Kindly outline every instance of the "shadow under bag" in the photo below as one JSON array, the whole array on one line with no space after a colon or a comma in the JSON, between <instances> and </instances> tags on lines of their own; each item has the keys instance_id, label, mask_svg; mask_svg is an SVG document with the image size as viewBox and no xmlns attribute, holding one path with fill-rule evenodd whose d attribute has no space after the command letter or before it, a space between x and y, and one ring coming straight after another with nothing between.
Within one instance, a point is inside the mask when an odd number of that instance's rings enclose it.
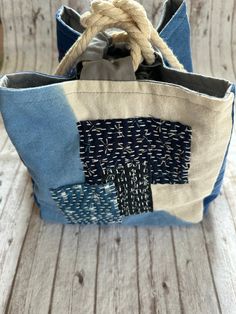
<instances>
[{"instance_id":1,"label":"shadow under bag","mask_svg":"<svg viewBox=\"0 0 236 314\"><path fill-rule=\"evenodd\" d=\"M185 72L183 66L149 22L142 6L132 0L114 0L109 2L97 1L92 5L92 10L79 18L85 30L70 48L61 61L55 75L49 75L31 72L5 75L0 81L0 108L6 129L20 156L32 177L35 199L43 219L50 222L76 224L110 224L117 223L125 225L190 225L200 222L207 207L218 194L223 178L227 153L231 137L233 124L234 92L232 84L227 81ZM110 27L122 28L125 32L108 35L101 32ZM114 12L118 19L111 18L103 12ZM71 72L73 68L73 76L62 76ZM162 59L172 67L167 67Z\"/></svg>"}]
</instances>

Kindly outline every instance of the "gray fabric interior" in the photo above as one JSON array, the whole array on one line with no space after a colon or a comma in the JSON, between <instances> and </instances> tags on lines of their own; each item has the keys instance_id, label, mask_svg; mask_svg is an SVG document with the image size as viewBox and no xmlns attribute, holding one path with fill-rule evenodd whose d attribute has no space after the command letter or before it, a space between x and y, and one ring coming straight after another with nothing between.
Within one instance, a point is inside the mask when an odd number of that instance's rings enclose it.
<instances>
[{"instance_id":1,"label":"gray fabric interior","mask_svg":"<svg viewBox=\"0 0 236 314\"><path fill-rule=\"evenodd\" d=\"M167 1L166 1L164 9L161 20L160 24L158 26L157 31L160 32L167 24L168 23L179 8L183 2L183 0L169 0Z\"/></svg>"},{"instance_id":2,"label":"gray fabric interior","mask_svg":"<svg viewBox=\"0 0 236 314\"><path fill-rule=\"evenodd\" d=\"M210 96L219 97L219 98L224 97L230 86L230 83L227 81L211 78L206 77L199 75L193 75L190 73L181 73L167 68L161 67L159 77L162 82L170 83L182 86L200 93L206 94Z\"/></svg>"},{"instance_id":3,"label":"gray fabric interior","mask_svg":"<svg viewBox=\"0 0 236 314\"><path fill-rule=\"evenodd\" d=\"M108 60L104 59L87 62L84 62L81 70L80 77L81 80L92 80L125 81L135 81L136 79L135 74L133 70L132 60L130 56L128 57L117 59L112 62Z\"/></svg>"},{"instance_id":4,"label":"gray fabric interior","mask_svg":"<svg viewBox=\"0 0 236 314\"><path fill-rule=\"evenodd\" d=\"M136 74L136 80L151 80L154 82L164 82L170 84L181 86L197 92L211 96L217 97L221 98L225 96L230 86L230 82L223 80L205 77L198 75L190 73L185 73L177 71L164 67L158 62L156 66L141 65ZM71 78L51 76L45 75L38 73L33 73L28 72L24 73L20 73L7 75L3 77L0 81L0 87L19 89L20 88L29 88L49 85L66 81L73 80L76 78ZM120 63L120 67L125 67L119 71L127 71L127 66L126 62Z\"/></svg>"},{"instance_id":5,"label":"gray fabric interior","mask_svg":"<svg viewBox=\"0 0 236 314\"><path fill-rule=\"evenodd\" d=\"M71 8L65 6L61 15L61 18L65 23L66 24L78 32L81 33L84 31L84 27L80 24L80 15L76 11Z\"/></svg>"},{"instance_id":6,"label":"gray fabric interior","mask_svg":"<svg viewBox=\"0 0 236 314\"><path fill-rule=\"evenodd\" d=\"M18 73L5 75L0 81L0 87L11 88L15 89L26 88L30 88L49 85L62 82L71 80L71 78L60 77L45 75L38 73L24 72L26 73Z\"/></svg>"},{"instance_id":7,"label":"gray fabric interior","mask_svg":"<svg viewBox=\"0 0 236 314\"><path fill-rule=\"evenodd\" d=\"M92 61L99 60L105 57L107 53L109 45L110 45L110 36L102 32L92 39L84 53L80 56L79 57L77 63L81 62L82 61Z\"/></svg>"},{"instance_id":8,"label":"gray fabric interior","mask_svg":"<svg viewBox=\"0 0 236 314\"><path fill-rule=\"evenodd\" d=\"M230 86L230 82L221 79L217 79L209 77L205 77L201 75L191 73L181 72L163 66L159 59L155 65L149 65L141 64L136 74L137 80L149 80L159 82L163 82L167 83L181 86L200 93L210 95L208 96L220 97L218 98L224 97Z\"/></svg>"}]
</instances>

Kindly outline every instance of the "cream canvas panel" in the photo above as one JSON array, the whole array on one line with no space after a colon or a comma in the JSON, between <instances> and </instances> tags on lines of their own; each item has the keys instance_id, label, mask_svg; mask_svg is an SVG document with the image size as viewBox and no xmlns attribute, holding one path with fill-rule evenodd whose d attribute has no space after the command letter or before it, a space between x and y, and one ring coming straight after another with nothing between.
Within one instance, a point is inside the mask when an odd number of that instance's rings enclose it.
<instances>
[{"instance_id":1,"label":"cream canvas panel","mask_svg":"<svg viewBox=\"0 0 236 314\"><path fill-rule=\"evenodd\" d=\"M233 94L229 92L222 98L218 98L212 97L188 90L188 89L172 85L160 83L140 82L119 82L97 81L76 81L63 84L64 93L78 120L115 119L139 117L152 117L181 123L192 127L191 159L191 163L189 171L189 184L158 184L152 185L153 204L154 210L164 210L177 217L184 220L195 223L201 221L203 214L203 199L211 193L220 170L231 134L232 124L232 110Z\"/></svg>"}]
</instances>

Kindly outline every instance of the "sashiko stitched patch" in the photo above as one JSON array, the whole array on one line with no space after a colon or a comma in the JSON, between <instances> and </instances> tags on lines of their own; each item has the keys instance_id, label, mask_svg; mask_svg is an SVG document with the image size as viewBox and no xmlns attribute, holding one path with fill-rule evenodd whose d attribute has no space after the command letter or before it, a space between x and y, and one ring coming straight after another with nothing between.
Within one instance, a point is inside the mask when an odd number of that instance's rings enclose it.
<instances>
[{"instance_id":1,"label":"sashiko stitched patch","mask_svg":"<svg viewBox=\"0 0 236 314\"><path fill-rule=\"evenodd\" d=\"M188 171L190 163L191 128L180 123L160 120L155 118L134 118L130 119L104 120L84 121L78 122L78 128L80 135L80 151L85 173L86 183L67 186L56 189L51 189L52 196L69 223L92 224L104 224L122 222L122 217L153 211L151 184L183 184L188 182Z\"/></svg>"},{"instance_id":2,"label":"sashiko stitched patch","mask_svg":"<svg viewBox=\"0 0 236 314\"><path fill-rule=\"evenodd\" d=\"M80 147L81 159L84 165L84 170L87 184L100 184L103 180L106 169L115 169L128 163L135 164L133 163L147 164L150 172L150 183L155 184L159 183L164 184L181 184L188 183L188 172L190 164L191 135L192 133L190 127L177 122L166 121L154 118L139 118L84 121L78 122L78 128L80 135Z\"/></svg>"},{"instance_id":3,"label":"sashiko stitched patch","mask_svg":"<svg viewBox=\"0 0 236 314\"><path fill-rule=\"evenodd\" d=\"M52 197L56 202L58 207L65 216L68 223L91 224L97 224L120 223L121 219L120 212L118 206L116 189L114 183L106 183L106 184L97 186L97 185L82 184L78 184L70 185L50 190Z\"/></svg>"},{"instance_id":4,"label":"sashiko stitched patch","mask_svg":"<svg viewBox=\"0 0 236 314\"><path fill-rule=\"evenodd\" d=\"M120 211L120 215L124 215L127 216L146 212L153 211L152 200L151 187L150 182L149 171L146 164L143 165L139 163L133 164L130 163L116 168L109 168L105 170L104 179L107 182L114 182L117 192L117 197Z\"/></svg>"}]
</instances>

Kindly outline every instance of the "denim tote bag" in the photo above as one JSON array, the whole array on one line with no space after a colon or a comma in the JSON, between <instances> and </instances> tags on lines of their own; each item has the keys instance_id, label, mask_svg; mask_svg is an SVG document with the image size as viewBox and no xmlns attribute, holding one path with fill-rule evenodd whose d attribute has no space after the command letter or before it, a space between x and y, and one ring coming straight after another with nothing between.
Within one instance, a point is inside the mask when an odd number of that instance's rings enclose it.
<instances>
[{"instance_id":1,"label":"denim tote bag","mask_svg":"<svg viewBox=\"0 0 236 314\"><path fill-rule=\"evenodd\" d=\"M186 70L190 72L193 70L190 37L190 29L189 20L187 14L187 10L186 1L182 0L167 0L164 4L163 14L162 15L161 20L157 28L158 32L172 50L179 60L184 66ZM63 6L56 12L57 32L57 41L59 56L59 61L63 58L65 54L77 39L84 31L84 27L80 24L80 14L73 9L67 6ZM210 203L219 195L224 176L228 151L227 149L225 156L217 181L211 194L204 200L205 208L205 213L207 213ZM232 91L235 95L235 86L232 86ZM169 62L165 62L167 66Z\"/></svg>"},{"instance_id":2,"label":"denim tote bag","mask_svg":"<svg viewBox=\"0 0 236 314\"><path fill-rule=\"evenodd\" d=\"M183 68L166 44L151 26L142 7L134 1L126 1L124 6L120 0L114 0L110 2L96 2L91 13L87 13L80 18L86 29L61 61L55 76L31 72L5 75L0 81L0 108L6 129L21 158L28 169L32 179L35 199L43 219L50 222L88 224L155 225L192 225L202 220L205 208L218 192L219 182L219 174L224 166L233 126L233 106L234 96L232 84L227 81L185 72ZM131 50L129 56L114 60L106 59L82 63L80 78L61 76L75 65L90 41L98 32L112 26L122 28L128 33ZM126 81L116 80L80 79L91 75L91 68L94 68L94 78L100 68L109 77L110 73L127 71L127 67L132 72ZM108 9L120 13L124 21L117 15L117 21L101 14ZM157 47L161 52L172 68L165 66L160 55L153 47ZM101 22L100 26L92 24L99 17ZM146 77L141 76L144 71Z\"/></svg>"},{"instance_id":3,"label":"denim tote bag","mask_svg":"<svg viewBox=\"0 0 236 314\"><path fill-rule=\"evenodd\" d=\"M167 0L164 5L163 13L157 30L160 35L172 50L179 60L184 66L187 71L192 71L192 61L190 39L190 28L187 13L186 2L182 0ZM57 31L57 41L59 56L59 61L63 58L65 54L78 38L84 31L84 27L80 24L80 14L73 9L63 5L56 13Z\"/></svg>"}]
</instances>

